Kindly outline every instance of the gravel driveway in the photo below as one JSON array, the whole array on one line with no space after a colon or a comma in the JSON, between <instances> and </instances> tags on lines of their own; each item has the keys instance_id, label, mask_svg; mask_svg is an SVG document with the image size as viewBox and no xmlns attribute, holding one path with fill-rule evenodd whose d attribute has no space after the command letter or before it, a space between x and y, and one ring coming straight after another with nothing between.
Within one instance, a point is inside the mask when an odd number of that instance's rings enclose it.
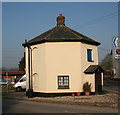
<instances>
[{"instance_id":1,"label":"gravel driveway","mask_svg":"<svg viewBox=\"0 0 120 115\"><path fill-rule=\"evenodd\" d=\"M55 103L70 104L84 105L97 106L107 107L116 108L118 107L118 94L110 92L108 92L104 94L99 95L95 95L85 96L86 95L71 97L73 96L69 96L53 97L38 97L30 98L26 97L25 92L9 92L8 94L4 93L3 94L3 99L6 98L17 99L29 101L44 102L51 103Z\"/></svg>"}]
</instances>

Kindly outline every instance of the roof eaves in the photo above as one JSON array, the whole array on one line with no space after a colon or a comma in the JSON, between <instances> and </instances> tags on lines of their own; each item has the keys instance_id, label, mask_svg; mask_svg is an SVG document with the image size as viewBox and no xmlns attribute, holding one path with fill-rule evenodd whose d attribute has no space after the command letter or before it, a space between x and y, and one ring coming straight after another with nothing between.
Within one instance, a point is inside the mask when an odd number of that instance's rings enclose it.
<instances>
[{"instance_id":1,"label":"roof eaves","mask_svg":"<svg viewBox=\"0 0 120 115\"><path fill-rule=\"evenodd\" d=\"M98 42L99 44L99 42L86 36L85 35L80 33L76 31L71 29L73 31L79 34L80 34L85 37L95 42Z\"/></svg>"},{"instance_id":2,"label":"roof eaves","mask_svg":"<svg viewBox=\"0 0 120 115\"><path fill-rule=\"evenodd\" d=\"M89 44L96 45L97 46L101 44L102 43L96 42L89 41L82 39L81 38L81 42Z\"/></svg>"},{"instance_id":3,"label":"roof eaves","mask_svg":"<svg viewBox=\"0 0 120 115\"><path fill-rule=\"evenodd\" d=\"M67 28L74 34L84 41L83 38L84 37L81 37L78 35L73 32L75 32L82 35L83 36L91 40L92 41L94 41L94 43L90 42L87 42L87 43L91 44L90 43L94 45L98 45L97 46L101 44L102 43L98 42L97 41L90 38L74 30L73 30L70 28L66 26L65 27ZM86 40L85 42L86 44Z\"/></svg>"},{"instance_id":4,"label":"roof eaves","mask_svg":"<svg viewBox=\"0 0 120 115\"><path fill-rule=\"evenodd\" d=\"M45 39L41 39L43 40L32 42L33 43L29 43L29 45L34 45L36 44L45 43L47 41ZM21 44L25 47L28 46L28 44Z\"/></svg>"},{"instance_id":5,"label":"roof eaves","mask_svg":"<svg viewBox=\"0 0 120 115\"><path fill-rule=\"evenodd\" d=\"M55 27L51 29L46 32L43 33L34 38L30 40L26 43L24 43L21 45L25 47L29 44L30 45L32 45L38 42L38 41L31 43L29 43L40 36L44 35L46 33L55 29L57 27ZM40 43L44 41L45 40L40 40ZM45 37L46 39L49 35L48 33L47 37ZM51 35L51 34L50 33L50 35Z\"/></svg>"},{"instance_id":6,"label":"roof eaves","mask_svg":"<svg viewBox=\"0 0 120 115\"><path fill-rule=\"evenodd\" d=\"M41 34L30 40L27 42L29 43L40 36L41 36L48 32L49 31L51 31L57 27L55 27Z\"/></svg>"}]
</instances>

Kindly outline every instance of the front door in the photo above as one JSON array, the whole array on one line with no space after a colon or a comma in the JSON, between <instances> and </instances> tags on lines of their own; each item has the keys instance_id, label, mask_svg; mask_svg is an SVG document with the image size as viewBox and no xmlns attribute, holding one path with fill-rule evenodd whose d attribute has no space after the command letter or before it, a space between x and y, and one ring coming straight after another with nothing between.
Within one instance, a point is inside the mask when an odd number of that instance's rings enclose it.
<instances>
[{"instance_id":1,"label":"front door","mask_svg":"<svg viewBox=\"0 0 120 115\"><path fill-rule=\"evenodd\" d=\"M101 73L99 69L98 69L96 73L95 74L95 93L100 93L102 90L102 86Z\"/></svg>"}]
</instances>

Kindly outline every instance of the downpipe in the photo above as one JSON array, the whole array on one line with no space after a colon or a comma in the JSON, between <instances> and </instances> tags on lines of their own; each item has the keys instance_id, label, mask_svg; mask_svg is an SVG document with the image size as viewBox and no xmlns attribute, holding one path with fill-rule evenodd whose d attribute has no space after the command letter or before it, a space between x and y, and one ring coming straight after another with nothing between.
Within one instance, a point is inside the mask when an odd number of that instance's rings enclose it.
<instances>
[{"instance_id":1,"label":"downpipe","mask_svg":"<svg viewBox=\"0 0 120 115\"><path fill-rule=\"evenodd\" d=\"M28 97L29 98L33 98L33 92L32 85L32 49L31 49L29 43L27 47L28 47L28 66L29 80L29 88L26 93L26 94ZM31 61L30 60L30 49L31 51ZM31 68L30 70L30 64L31 65ZM31 64L29 63L31 62L31 63Z\"/></svg>"}]
</instances>

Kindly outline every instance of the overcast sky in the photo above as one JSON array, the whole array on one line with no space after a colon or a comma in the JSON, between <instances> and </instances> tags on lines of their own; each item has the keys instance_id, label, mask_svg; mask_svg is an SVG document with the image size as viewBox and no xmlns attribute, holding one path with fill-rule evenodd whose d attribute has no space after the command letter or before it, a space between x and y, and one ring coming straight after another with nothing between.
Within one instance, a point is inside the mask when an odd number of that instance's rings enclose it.
<instances>
[{"instance_id":1,"label":"overcast sky","mask_svg":"<svg viewBox=\"0 0 120 115\"><path fill-rule=\"evenodd\" d=\"M65 24L72 29L73 29L101 43L99 47L99 61L102 60L107 53L110 53L110 49L112 48L112 36L118 36L118 3L116 2L90 2L92 3L86 2L79 2L77 3L71 2L64 3L66 2L55 2L57 3L51 2L52 3L44 2L16 2L18 3L10 2L5 2L3 3L2 4L2 49L2 57L3 67L10 68L14 68L18 67L19 62L22 57L23 57L24 53L24 48L22 44L25 40L25 39L29 40L56 26L56 20L57 16L61 13L65 16Z\"/></svg>"}]
</instances>

